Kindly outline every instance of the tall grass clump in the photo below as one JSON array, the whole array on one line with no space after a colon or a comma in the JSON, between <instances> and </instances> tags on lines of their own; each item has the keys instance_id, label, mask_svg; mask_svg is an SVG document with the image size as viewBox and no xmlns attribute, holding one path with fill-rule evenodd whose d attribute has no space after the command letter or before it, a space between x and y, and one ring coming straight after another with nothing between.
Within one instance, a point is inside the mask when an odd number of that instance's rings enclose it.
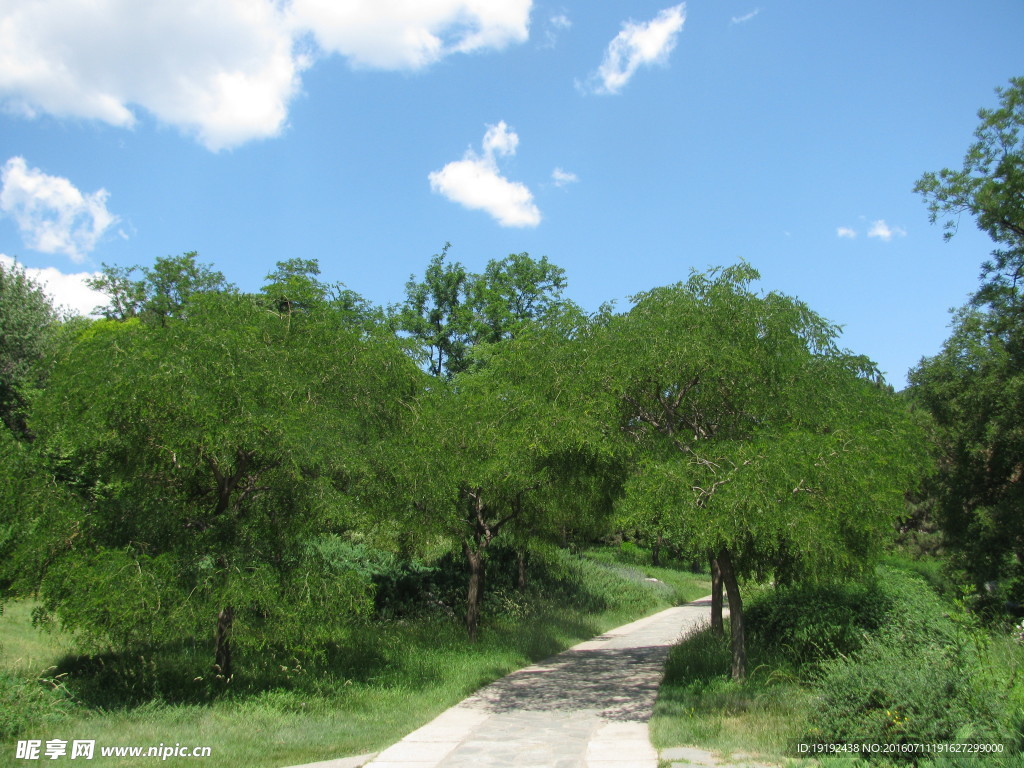
<instances>
[{"instance_id":1,"label":"tall grass clump","mask_svg":"<svg viewBox=\"0 0 1024 768\"><path fill-rule=\"evenodd\" d=\"M59 678L45 678L35 679L0 669L0 743L9 743L25 733L29 727L48 727L62 721L74 712L76 705Z\"/></svg>"},{"instance_id":2,"label":"tall grass clump","mask_svg":"<svg viewBox=\"0 0 1024 768\"><path fill-rule=\"evenodd\" d=\"M806 718L810 699L808 691L791 675L766 662L764 653L751 646L749 659L752 672L744 683L731 680L731 649L728 635L716 635L709 627L691 634L671 650L651 725L652 741L656 746L665 747L681 744L696 745L726 754L738 752L777 756L786 753Z\"/></svg>"}]
</instances>

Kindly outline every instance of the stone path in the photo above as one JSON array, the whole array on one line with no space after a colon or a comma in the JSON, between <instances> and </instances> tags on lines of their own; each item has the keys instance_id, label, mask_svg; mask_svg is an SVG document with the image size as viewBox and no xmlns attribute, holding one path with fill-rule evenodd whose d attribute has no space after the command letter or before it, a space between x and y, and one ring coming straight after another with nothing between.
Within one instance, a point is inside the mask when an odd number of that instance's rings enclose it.
<instances>
[{"instance_id":1,"label":"stone path","mask_svg":"<svg viewBox=\"0 0 1024 768\"><path fill-rule=\"evenodd\" d=\"M513 673L484 688L367 762L366 768L658 768L658 753L649 743L647 722L651 715L669 648L684 634L709 621L710 597L683 606L672 608L615 629L537 664Z\"/></svg>"}]
</instances>

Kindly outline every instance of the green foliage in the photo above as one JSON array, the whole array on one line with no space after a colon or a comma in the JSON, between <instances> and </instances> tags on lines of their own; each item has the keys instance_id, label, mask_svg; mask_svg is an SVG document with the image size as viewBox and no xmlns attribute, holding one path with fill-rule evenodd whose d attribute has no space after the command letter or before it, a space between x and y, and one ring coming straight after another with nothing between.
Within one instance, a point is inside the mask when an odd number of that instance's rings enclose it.
<instances>
[{"instance_id":1,"label":"green foliage","mask_svg":"<svg viewBox=\"0 0 1024 768\"><path fill-rule=\"evenodd\" d=\"M440 254L435 254L428 265L422 282L417 282L412 274L406 284L406 301L397 311L398 327L412 336L426 351L429 373L435 377L448 376L465 369L468 364L466 358L470 342L472 310L469 305L470 275L460 263L444 263L451 244L446 243Z\"/></svg>"},{"instance_id":2,"label":"green foliage","mask_svg":"<svg viewBox=\"0 0 1024 768\"><path fill-rule=\"evenodd\" d=\"M255 297L206 292L190 298L187 314L159 323L100 321L84 331L60 364L37 417L41 444L55 463L73 466L78 503L45 518L50 567L42 582L43 597L68 628L118 649L135 646L151 636L167 640L208 636L218 610L230 605L237 616L236 645L258 649L272 642L308 650L323 633L340 631L346 617L364 611L370 597L364 583L306 544L316 536L357 526L369 505L356 503L368 472L365 442L378 440L392 428L415 392L420 375L393 341L351 327L346 316L328 309L291 316L270 311Z\"/></svg>"},{"instance_id":3,"label":"green foliage","mask_svg":"<svg viewBox=\"0 0 1024 768\"><path fill-rule=\"evenodd\" d=\"M935 556L908 556L898 550L884 556L881 560L881 564L891 569L903 571L914 575L923 580L938 594L946 599L952 599L959 596L959 582L954 580L951 576L948 559Z\"/></svg>"},{"instance_id":4,"label":"green foliage","mask_svg":"<svg viewBox=\"0 0 1024 768\"><path fill-rule=\"evenodd\" d=\"M650 554L642 549L633 542L623 541L619 547L621 559L627 562L638 564L649 564L651 559Z\"/></svg>"},{"instance_id":5,"label":"green foliage","mask_svg":"<svg viewBox=\"0 0 1024 768\"><path fill-rule=\"evenodd\" d=\"M666 665L664 682L670 686L695 684L705 686L714 681L724 680L729 674L731 659L731 651L727 637L708 631L702 630L692 634L673 647Z\"/></svg>"},{"instance_id":6,"label":"green foliage","mask_svg":"<svg viewBox=\"0 0 1024 768\"><path fill-rule=\"evenodd\" d=\"M32 396L42 386L48 367L48 356L52 351L58 316L49 299L38 284L26 275L24 268L16 263L9 268L0 263L0 423L19 437L28 437L27 417Z\"/></svg>"},{"instance_id":7,"label":"green foliage","mask_svg":"<svg viewBox=\"0 0 1024 768\"><path fill-rule=\"evenodd\" d=\"M926 198L933 223L941 215L951 215L944 223L947 239L955 233L960 215L969 214L998 247L982 268L982 284L969 305L955 314L952 333L939 354L923 360L910 374L912 397L933 415L939 470L929 491L937 503L939 524L959 566L972 577L980 594L986 581L1008 581L1008 592L1024 594L1024 582L1014 568L1023 553L1019 510L1024 499L1020 478L1024 464L1024 440L1018 418L1024 407L1024 330L1021 289L1024 267L1024 78L1013 78L1006 89L996 89L1001 101L997 108L980 110L976 141L968 149L961 169L925 173L914 188Z\"/></svg>"},{"instance_id":8,"label":"green foliage","mask_svg":"<svg viewBox=\"0 0 1024 768\"><path fill-rule=\"evenodd\" d=\"M20 709L0 709L0 717L17 718L24 738L34 738L59 723L60 738L89 738L101 743L205 743L210 733L217 733L217 749L207 761L212 767L292 765L381 749L487 683L508 672L668 604L657 592L637 581L626 583L605 567L552 548L535 555L526 611L494 614L475 644L470 644L458 624L441 614L358 622L318 659L297 661L282 654L259 665L246 661L229 687L210 685L209 675L198 681L193 669L209 650L208 636L196 647L179 643L158 656L140 653L67 658L61 661L55 682L60 689L36 682L36 672L0 674L0 702L7 693ZM0 645L17 645L13 632L21 628L36 645L35 650L21 649L47 665L56 637L11 625L13 617L28 614L28 604L0 619ZM366 553L370 547L334 539L317 544L322 550L342 552L346 545ZM23 706L28 694L44 697L39 706ZM273 739L254 738L252 734L273 734ZM707 589L690 581L688 590ZM599 614L588 612L587 607L601 606ZM495 562L494 578L502 577Z\"/></svg>"},{"instance_id":9,"label":"green foliage","mask_svg":"<svg viewBox=\"0 0 1024 768\"><path fill-rule=\"evenodd\" d=\"M1024 408L1024 325L1018 322L1010 329L999 331L995 313L965 308L956 317L953 332L938 355L924 359L910 375L914 398L935 418L940 464L930 490L938 499L937 514L946 542L958 556L961 566L973 576L977 585L1008 576L1014 557L1024 552L1019 543L1024 530L1018 510L1024 502L1024 489L1019 481L1024 455L1024 438L1019 425L1019 414Z\"/></svg>"},{"instance_id":10,"label":"green foliage","mask_svg":"<svg viewBox=\"0 0 1024 768\"><path fill-rule=\"evenodd\" d=\"M8 744L17 739L45 729L54 729L77 711L77 707L60 678L31 679L0 668L0 742Z\"/></svg>"},{"instance_id":11,"label":"green foliage","mask_svg":"<svg viewBox=\"0 0 1024 768\"><path fill-rule=\"evenodd\" d=\"M46 530L41 520L60 514L73 500L67 490L52 477L41 458L36 444L16 439L10 431L0 428L0 610L8 594L29 594L35 591L47 553L54 545L51 534L68 535L67 531Z\"/></svg>"},{"instance_id":12,"label":"green foliage","mask_svg":"<svg viewBox=\"0 0 1024 768\"><path fill-rule=\"evenodd\" d=\"M841 655L847 655L861 647L867 635L874 632L885 622L892 607L892 595L875 580L816 584L802 584L755 592L746 608L751 644L764 649L773 648L789 663L804 665Z\"/></svg>"},{"instance_id":13,"label":"green foliage","mask_svg":"<svg viewBox=\"0 0 1024 768\"><path fill-rule=\"evenodd\" d=\"M317 278L321 272L318 259L293 258L277 262L275 270L266 276L262 294L268 298L272 308L286 316L296 313L321 312L328 311L352 327L362 327L372 331L383 319L382 311L340 282L326 283Z\"/></svg>"},{"instance_id":14,"label":"green foliage","mask_svg":"<svg viewBox=\"0 0 1024 768\"><path fill-rule=\"evenodd\" d=\"M1013 735L1005 726L1006 717L999 700L983 689L969 676L980 668L951 650L932 643L907 645L882 641L868 642L850 661L841 661L828 668L820 686L820 708L811 720L811 729L805 736L807 742L864 743L939 743L957 742L1013 744Z\"/></svg>"},{"instance_id":15,"label":"green foliage","mask_svg":"<svg viewBox=\"0 0 1024 768\"><path fill-rule=\"evenodd\" d=\"M489 261L483 274L473 277L470 293L470 304L474 314L473 343L495 343L516 336L531 322L548 317L560 307L562 290L567 286L564 270L548 262L547 256L535 261L527 253L511 254L503 259Z\"/></svg>"},{"instance_id":16,"label":"green foliage","mask_svg":"<svg viewBox=\"0 0 1024 768\"><path fill-rule=\"evenodd\" d=\"M94 649L129 649L150 644L153 638L174 637L181 632L175 625L174 607L180 609L182 602L175 588L176 574L171 556L165 554L155 557L134 554L129 550L104 549L97 552L84 553L81 557L60 560L47 572L42 585L48 608L60 610L62 628L70 632L77 632L81 640ZM44 610L35 615L40 624L49 624L52 620Z\"/></svg>"},{"instance_id":17,"label":"green foliage","mask_svg":"<svg viewBox=\"0 0 1024 768\"><path fill-rule=\"evenodd\" d=\"M193 295L210 292L234 292L234 286L226 282L222 273L196 261L197 253L193 251L177 256L157 257L152 268L135 266L122 267L103 264L99 275L86 281L91 288L107 295L109 304L94 311L108 319L124 320L136 317L161 324L182 314L188 301ZM142 272L142 280L135 280L132 276L137 271Z\"/></svg>"},{"instance_id":18,"label":"green foliage","mask_svg":"<svg viewBox=\"0 0 1024 768\"><path fill-rule=\"evenodd\" d=\"M1024 655L1017 640L989 634L963 606L942 601L921 579L902 569L880 567L874 580L762 588L751 595L748 613L752 673L742 686L729 679L728 640L706 629L691 635L672 650L652 725L652 739L660 746L691 744L721 751L760 752L765 761L801 756L795 745L811 743L1005 743L1009 761L1019 761L1022 693L1020 681ZM931 766L926 755L874 755L871 760L887 766L892 758Z\"/></svg>"},{"instance_id":19,"label":"green foliage","mask_svg":"<svg viewBox=\"0 0 1024 768\"><path fill-rule=\"evenodd\" d=\"M617 421L632 440L639 466L629 479L621 511L624 522L650 526L697 557L729 547L741 572L772 572L789 579L798 571L855 570L873 554L902 508L902 494L922 464L921 434L901 403L880 386L869 363L835 347L836 330L799 301L778 294L756 295L750 288L757 275L747 264L693 277L690 282L643 293L632 311L611 321L595 346L594 356L616 395Z\"/></svg>"},{"instance_id":20,"label":"green foliage","mask_svg":"<svg viewBox=\"0 0 1024 768\"><path fill-rule=\"evenodd\" d=\"M742 613L736 576L753 575L788 582L821 574L846 575L870 568L903 508L903 495L926 464L922 432L902 401L893 396L869 361L838 349L838 330L796 299L775 293L762 295L752 290L759 273L744 263L691 276L687 282L655 289L634 297L636 307L598 327L590 341L587 369L606 423L614 424L634 462L618 509L620 526L646 532L646 541L668 541L687 557L718 559L733 606L735 674L741 678L745 668Z\"/></svg>"},{"instance_id":21,"label":"green foliage","mask_svg":"<svg viewBox=\"0 0 1024 768\"><path fill-rule=\"evenodd\" d=\"M446 243L440 254L433 256L420 282L412 275L406 285L406 301L393 309L398 327L412 336L424 350L429 372L436 377L448 377L480 364L487 355L481 348L515 337L534 322L549 318L564 307L560 294L566 285L564 270L548 262L546 257L534 261L527 253L512 254L503 259L489 261L483 274L470 273L460 262L445 262L450 245Z\"/></svg>"},{"instance_id":22,"label":"green foliage","mask_svg":"<svg viewBox=\"0 0 1024 768\"><path fill-rule=\"evenodd\" d=\"M961 169L925 173L915 185L915 190L926 199L932 223L945 214L951 217L942 223L947 240L955 234L961 214L967 213L974 217L978 227L1004 248L993 251L993 259L982 266L983 287L975 301L995 306L1016 305L1020 299L1020 280L1024 275L1024 124L1024 77L1011 78L1009 87L995 89L1001 104L995 109L982 109L977 113L981 122L975 133L976 141L968 149Z\"/></svg>"},{"instance_id":23,"label":"green foliage","mask_svg":"<svg viewBox=\"0 0 1024 768\"><path fill-rule=\"evenodd\" d=\"M919 578L884 568L880 572L889 603L882 626L851 654L823 663L816 685L818 704L803 739L808 742L940 743L952 742L1003 743L1016 748L1017 716L1009 702L1011 681L994 676L989 668L988 639L968 618L950 609ZM916 759L908 753L903 759Z\"/></svg>"},{"instance_id":24,"label":"green foliage","mask_svg":"<svg viewBox=\"0 0 1024 768\"><path fill-rule=\"evenodd\" d=\"M477 371L466 371L431 385L415 404L415 416L407 422L407 430L382 449L389 457L377 463L386 471L379 485L388 488L395 515L407 529L442 535L466 556L469 569L467 624L472 634L474 612L482 573L483 555L494 539L506 529L519 547L532 541L564 538L570 530L592 529L608 514L622 478L623 464L608 447L603 431L579 394L581 382L572 372L576 350L570 333L586 326L586 320L575 315L559 324L536 328L504 343L502 352Z\"/></svg>"}]
</instances>

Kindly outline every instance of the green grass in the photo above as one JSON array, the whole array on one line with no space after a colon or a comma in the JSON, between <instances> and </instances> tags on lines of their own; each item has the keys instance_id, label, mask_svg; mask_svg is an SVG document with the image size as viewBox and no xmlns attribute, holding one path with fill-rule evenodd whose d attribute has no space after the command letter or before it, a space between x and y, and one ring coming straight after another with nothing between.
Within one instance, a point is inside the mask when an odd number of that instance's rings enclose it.
<instances>
[{"instance_id":1,"label":"green grass","mask_svg":"<svg viewBox=\"0 0 1024 768\"><path fill-rule=\"evenodd\" d=\"M770 760L782 760L793 755L793 746L813 705L813 693L775 659L763 661L754 650L749 659L751 671L746 682L739 684L730 680L731 654L728 637L717 637L707 628L688 637L671 651L665 677L650 725L652 743L659 748L682 745L694 745L726 756L735 752L757 755Z\"/></svg>"},{"instance_id":2,"label":"green grass","mask_svg":"<svg viewBox=\"0 0 1024 768\"><path fill-rule=\"evenodd\" d=\"M9 671L39 675L50 666L55 666L66 653L70 651L70 645L59 636L42 633L32 626L31 612L35 604L31 602L9 602L3 606L3 611L0 615L0 657L3 667Z\"/></svg>"},{"instance_id":3,"label":"green grass","mask_svg":"<svg viewBox=\"0 0 1024 768\"><path fill-rule=\"evenodd\" d=\"M667 567L659 567L636 562L615 548L607 547L586 551L583 556L587 559L605 566L627 581L647 583L651 588L661 591L669 604L683 604L704 597L710 593L710 576L706 573L694 573L686 569ZM645 581L652 578L659 580L664 587Z\"/></svg>"},{"instance_id":4,"label":"green grass","mask_svg":"<svg viewBox=\"0 0 1024 768\"><path fill-rule=\"evenodd\" d=\"M917 575L930 585L937 593L950 596L954 591L947 578L946 570L946 559L931 555L914 557L898 550L895 550L882 558L882 565Z\"/></svg>"},{"instance_id":5,"label":"green grass","mask_svg":"<svg viewBox=\"0 0 1024 768\"><path fill-rule=\"evenodd\" d=\"M534 584L529 602L511 594L493 594L477 644L470 644L460 623L444 616L374 622L359 626L323 662L282 672L271 684L264 678L236 678L233 689L202 700L209 682L184 677L170 696L122 696L98 670L97 661L70 657L64 637L38 632L30 626L31 603L10 603L0 622L0 676L7 675L22 698L11 703L29 717L8 723L8 736L0 741L0 765L25 764L14 760L13 739L94 739L98 745L183 745L212 747L212 756L201 761L209 768L244 765L256 768L297 764L381 750L493 679L623 623L708 593L707 577L661 569L627 572L613 563L552 554L561 577L557 584ZM150 764L152 759L98 758L91 763L125 766ZM69 672L55 683L37 682L53 665ZM197 690L194 696L184 689L193 682ZM663 584L644 581L648 574Z\"/></svg>"}]
</instances>

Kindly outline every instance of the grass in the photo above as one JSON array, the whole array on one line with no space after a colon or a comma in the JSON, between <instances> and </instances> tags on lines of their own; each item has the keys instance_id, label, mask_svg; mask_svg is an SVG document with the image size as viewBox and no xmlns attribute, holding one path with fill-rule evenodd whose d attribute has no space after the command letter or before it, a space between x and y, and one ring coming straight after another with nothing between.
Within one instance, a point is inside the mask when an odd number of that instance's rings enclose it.
<instances>
[{"instance_id":1,"label":"grass","mask_svg":"<svg viewBox=\"0 0 1024 768\"><path fill-rule=\"evenodd\" d=\"M652 743L659 748L690 744L724 755L740 752L780 761L794 754L794 746L813 704L813 693L776 659L760 660L755 648L749 659L751 671L746 682L740 684L730 680L731 654L728 637L716 637L709 628L693 634L672 649L650 727Z\"/></svg>"},{"instance_id":2,"label":"grass","mask_svg":"<svg viewBox=\"0 0 1024 768\"><path fill-rule=\"evenodd\" d=\"M578 558L556 553L557 566L562 572L561 587L535 584L530 601L494 594L477 644L470 644L460 623L444 616L372 622L356 628L325 662L302 669L297 666L271 684L263 680L236 679L236 688L206 699L183 692L145 698L119 696L97 671L97 661L68 655L69 646L59 634L43 634L30 627L31 602L10 603L0 621L0 675L7 675L23 698L12 703L29 718L9 722L7 738L0 743L0 766L25 764L14 759L13 739L92 739L99 745L180 745L212 747L212 755L201 762L208 768L245 765L257 768L298 764L376 751L392 743L490 681L611 628L669 606L708 594L708 577L662 569L626 568L602 556ZM97 751L93 764L127 766L148 764L152 759L100 758ZM39 683L40 677L53 677L55 667L67 673L55 683ZM565 584L576 584L569 599ZM0 733L5 722L0 712Z\"/></svg>"},{"instance_id":3,"label":"grass","mask_svg":"<svg viewBox=\"0 0 1024 768\"><path fill-rule=\"evenodd\" d=\"M31 613L35 604L31 602L9 602L3 606L3 610L0 614L0 652L4 668L11 672L31 674L38 674L50 667L55 666L70 649L70 645L58 636L43 634L32 626Z\"/></svg>"}]
</instances>

